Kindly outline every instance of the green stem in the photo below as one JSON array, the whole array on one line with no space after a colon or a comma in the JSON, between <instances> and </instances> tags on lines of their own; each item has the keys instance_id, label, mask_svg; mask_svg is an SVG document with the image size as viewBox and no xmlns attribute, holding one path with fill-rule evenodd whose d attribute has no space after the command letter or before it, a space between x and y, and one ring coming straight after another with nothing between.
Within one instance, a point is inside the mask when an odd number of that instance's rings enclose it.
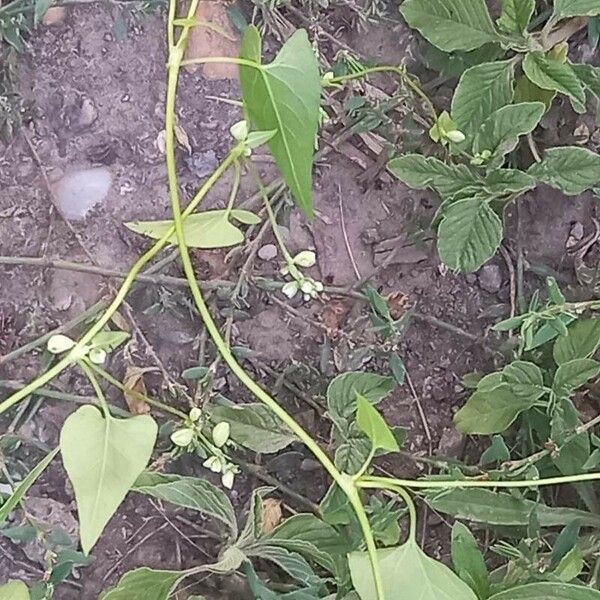
<instances>
[{"instance_id":1,"label":"green stem","mask_svg":"<svg viewBox=\"0 0 600 600\"><path fill-rule=\"evenodd\" d=\"M182 60L179 63L180 67L202 64L217 63L223 63L236 64L240 66L245 66L262 70L262 65L246 59L233 57L200 57L192 59Z\"/></svg>"},{"instance_id":2,"label":"green stem","mask_svg":"<svg viewBox=\"0 0 600 600\"><path fill-rule=\"evenodd\" d=\"M236 161L233 166L234 166L234 178L227 207L226 208L226 214L228 218L233 208L235 200L237 196L239 190L241 175L241 171L239 161Z\"/></svg>"},{"instance_id":3,"label":"green stem","mask_svg":"<svg viewBox=\"0 0 600 600\"><path fill-rule=\"evenodd\" d=\"M416 506L410 494L401 486L390 484L388 478L380 478L385 480L385 483L381 482L373 482L366 478L357 482L357 486L360 488L371 489L379 489L392 491L398 494L402 498L406 505L409 513L410 522L409 533L409 541L416 542L418 520Z\"/></svg>"},{"instance_id":4,"label":"green stem","mask_svg":"<svg viewBox=\"0 0 600 600\"><path fill-rule=\"evenodd\" d=\"M160 401L151 398L126 386L121 382L100 366L93 363L89 363L89 367L97 374L103 378L112 385L116 387L124 393L132 396L139 400L155 407L166 413L168 413L178 417L184 420L187 419L187 414Z\"/></svg>"},{"instance_id":5,"label":"green stem","mask_svg":"<svg viewBox=\"0 0 600 600\"><path fill-rule=\"evenodd\" d=\"M391 72L400 77L403 81L426 105L435 123L438 118L437 112L432 102L427 95L402 68L393 66L378 66L369 68L353 73L328 80L327 84L334 84L343 83L347 81L363 78L373 73L386 72Z\"/></svg>"},{"instance_id":6,"label":"green stem","mask_svg":"<svg viewBox=\"0 0 600 600\"><path fill-rule=\"evenodd\" d=\"M103 412L107 420L111 418L110 409L105 396L99 384L92 367L93 364L85 358L77 362L89 380L100 403Z\"/></svg>"},{"instance_id":7,"label":"green stem","mask_svg":"<svg viewBox=\"0 0 600 600\"><path fill-rule=\"evenodd\" d=\"M505 481L475 480L449 480L445 481L435 480L414 480L378 477L365 477L360 481L361 487L372 487L372 484L392 486L398 486L413 489L445 489L468 488L486 488L515 489L533 487L540 487L578 483L600 480L600 472L575 475L563 476L533 480Z\"/></svg>"},{"instance_id":8,"label":"green stem","mask_svg":"<svg viewBox=\"0 0 600 600\"><path fill-rule=\"evenodd\" d=\"M370 451L366 459L361 467L357 473L353 477L354 482L357 484L366 472L369 466L374 458L376 450L374 446L373 446Z\"/></svg>"},{"instance_id":9,"label":"green stem","mask_svg":"<svg viewBox=\"0 0 600 600\"><path fill-rule=\"evenodd\" d=\"M379 568L374 539L366 513L357 489L349 476L341 474L328 456L305 430L265 391L246 372L238 363L221 334L205 302L198 284L185 239L181 216L175 155L175 112L177 88L180 68L184 62L182 58L187 32L185 27L176 52L172 52L169 61L165 120L167 174L176 236L183 268L194 301L207 330L221 356L232 372L248 390L286 424L314 455L333 479L344 491L348 497L360 523L372 566L378 600L385 600L381 575ZM190 11L194 10L198 0L193 0Z\"/></svg>"}]
</instances>

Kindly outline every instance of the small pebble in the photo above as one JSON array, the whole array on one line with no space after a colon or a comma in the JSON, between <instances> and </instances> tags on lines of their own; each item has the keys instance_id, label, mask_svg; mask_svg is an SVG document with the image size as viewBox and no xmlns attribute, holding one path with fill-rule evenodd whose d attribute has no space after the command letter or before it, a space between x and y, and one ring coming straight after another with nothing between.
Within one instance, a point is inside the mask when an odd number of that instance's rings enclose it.
<instances>
[{"instance_id":1,"label":"small pebble","mask_svg":"<svg viewBox=\"0 0 600 600\"><path fill-rule=\"evenodd\" d=\"M490 264L484 266L480 271L478 276L479 282L479 286L485 291L491 293L495 293L500 290L502 283L502 275L500 267L498 265Z\"/></svg>"},{"instance_id":2,"label":"small pebble","mask_svg":"<svg viewBox=\"0 0 600 600\"><path fill-rule=\"evenodd\" d=\"M48 8L42 19L42 24L46 26L50 26L62 23L66 16L66 8L57 6Z\"/></svg>"},{"instance_id":3,"label":"small pebble","mask_svg":"<svg viewBox=\"0 0 600 600\"><path fill-rule=\"evenodd\" d=\"M258 250L258 257L262 260L266 261L270 261L276 258L278 254L278 248L273 244L267 244L263 246Z\"/></svg>"}]
</instances>

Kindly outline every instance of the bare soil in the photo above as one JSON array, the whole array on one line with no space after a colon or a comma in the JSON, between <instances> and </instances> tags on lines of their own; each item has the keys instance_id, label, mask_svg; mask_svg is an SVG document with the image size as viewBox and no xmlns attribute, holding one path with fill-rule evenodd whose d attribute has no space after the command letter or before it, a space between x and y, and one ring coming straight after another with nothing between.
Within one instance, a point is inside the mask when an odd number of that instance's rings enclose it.
<instances>
[{"instance_id":1,"label":"bare soil","mask_svg":"<svg viewBox=\"0 0 600 600\"><path fill-rule=\"evenodd\" d=\"M64 21L37 29L20 67L21 94L35 105L29 125L8 147L0 148L0 256L51 258L91 264L88 253L98 267L126 272L149 242L122 225L136 219L168 218L169 210L163 154L160 147L165 89L164 17L146 16L128 29L125 39L115 40L112 11L103 3L68 7ZM455 275L440 265L432 236L417 233L433 216L437 203L429 193L411 191L381 172L364 180L364 167L371 167L376 157L355 141L320 160L315 170L315 221L308 225L295 211L289 217L288 239L293 250L315 248L319 259L315 272L327 285L346 286L371 273L399 243L404 249L370 282L385 294L396 294L417 310L400 348L410 378L398 388L383 408L390 423L407 427L407 453L463 457L468 442L453 434L452 415L467 395L460 381L463 374L492 367L494 355L474 340L487 334L489 346L497 342L488 327L510 313L511 274L501 254L475 275ZM347 369L385 369L383 362L372 358L377 341L367 330L364 304L346 296L327 296L309 305L252 289L233 329L234 344L256 351L246 365L270 387L277 383L271 372L286 372L286 382L320 400L330 377ZM127 571L139 566L179 569L214 559L216 529L189 514L131 495L119 510L94 551L94 563L59 588L54 598L92 600ZM101 299L110 297L119 281L76 271L24 266L0 266L0 357L71 319ZM138 285L121 313L132 332L132 343L111 357L110 370L121 378L127 364L162 367L176 383L184 369L197 364L203 330L183 287L164 285ZM197 71L183 73L178 104L178 121L188 135L191 151L178 149L181 181L186 199L229 148L229 126L239 119L239 109L217 98L239 98L235 80L207 80ZM506 228L512 257L519 237L528 264L557 272L565 284L576 287L571 259L564 249L574 227L590 234L595 208L591 197L566 199L544 188L521 202L519 232L513 207ZM358 34L351 18L339 9L324 27L363 56L382 62L400 62L415 43L396 13ZM67 226L52 205L49 189L66 173L92 166L106 166L114 178L108 195L85 219ZM31 399L19 434L53 448L62 422L77 405L47 398L40 403ZM47 521L64 526L76 515L72 493L60 463L55 463L30 493L30 502L56 500L48 510ZM306 457L301 447L293 448L266 463L267 471L315 502L327 487L325 478L297 467ZM0 581L12 577L40 580L42 566L22 545L0 536ZM0 367L0 379L26 383L44 368L47 356L38 350ZM327 444L327 431L318 426L319 414L278 383L281 400ZM227 277L224 251L194 253L200 280ZM432 514L425 547L434 554L446 556L448 532L442 520ZM189 590L216 599L244 597L242 588L212 580ZM81 377L70 370L55 382L57 390L90 396L90 391ZM241 511L257 479L241 475L231 496ZM247 394L222 370L219 391L236 400L247 401ZM418 474L422 468L410 460L385 461L385 468L398 474ZM150 391L168 399L168 382L159 370L146 378ZM253 275L277 276L278 261L256 260ZM170 468L206 477L199 462L188 459ZM223 206L227 198L227 179L215 188L208 205ZM31 464L41 455L28 443L19 452L19 459ZM543 280L530 269L524 273L527 288L538 287ZM273 165L267 161L257 163L268 179L274 177ZM180 277L176 260L161 273ZM337 49L325 38L321 51L334 53ZM250 199L254 190L246 182L241 198ZM559 123L571 136L578 123ZM125 407L122 397L112 391L110 401ZM348 156L352 148L358 153L362 167ZM592 140L600 137L592 121L589 125ZM213 307L227 306L215 296ZM548 135L558 130L548 123ZM440 98L449 93L442 85Z\"/></svg>"}]
</instances>

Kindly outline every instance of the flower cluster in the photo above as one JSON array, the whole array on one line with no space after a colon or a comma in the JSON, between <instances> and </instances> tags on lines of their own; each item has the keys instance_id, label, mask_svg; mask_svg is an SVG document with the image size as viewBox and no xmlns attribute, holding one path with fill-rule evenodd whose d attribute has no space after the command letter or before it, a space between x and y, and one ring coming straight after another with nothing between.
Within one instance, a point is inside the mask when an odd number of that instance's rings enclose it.
<instances>
[{"instance_id":1,"label":"flower cluster","mask_svg":"<svg viewBox=\"0 0 600 600\"><path fill-rule=\"evenodd\" d=\"M195 407L190 410L185 426L171 433L171 441L177 446L182 449L195 451L207 459L203 462L203 466L216 473L221 473L221 480L224 487L232 489L235 476L239 471L238 467L230 461L222 449L227 443L230 437L230 425L226 422L221 422L215 425L211 433L212 441L202 433L203 422L201 409Z\"/></svg>"},{"instance_id":2,"label":"flower cluster","mask_svg":"<svg viewBox=\"0 0 600 600\"><path fill-rule=\"evenodd\" d=\"M458 144L465 141L466 137L462 132L458 130L456 124L450 116L448 112L444 111L439 116L429 132L430 138L435 142L444 145L450 142Z\"/></svg>"},{"instance_id":3,"label":"flower cluster","mask_svg":"<svg viewBox=\"0 0 600 600\"><path fill-rule=\"evenodd\" d=\"M309 268L315 265L316 261L316 256L314 252L309 250L303 250L290 260L287 265L281 269L281 274L285 276L289 275L294 279L288 282L283 286L282 291L290 300L300 291L304 296L304 300L308 301L317 297L319 293L323 291L323 284L309 276L305 275L301 272L300 268Z\"/></svg>"}]
</instances>

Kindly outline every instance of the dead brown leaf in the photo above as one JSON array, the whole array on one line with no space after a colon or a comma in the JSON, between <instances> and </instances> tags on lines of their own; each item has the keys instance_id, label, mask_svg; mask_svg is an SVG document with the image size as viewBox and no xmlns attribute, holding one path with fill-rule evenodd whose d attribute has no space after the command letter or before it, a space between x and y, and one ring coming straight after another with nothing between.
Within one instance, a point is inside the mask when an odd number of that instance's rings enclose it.
<instances>
[{"instance_id":1,"label":"dead brown leaf","mask_svg":"<svg viewBox=\"0 0 600 600\"><path fill-rule=\"evenodd\" d=\"M150 407L139 395L147 396L147 392L143 376L147 372L152 370L152 368L141 368L129 364L122 384L129 390L131 390L135 393L127 392L123 393L130 412L135 415L147 414L151 411Z\"/></svg>"},{"instance_id":2,"label":"dead brown leaf","mask_svg":"<svg viewBox=\"0 0 600 600\"><path fill-rule=\"evenodd\" d=\"M273 531L283 520L282 501L272 498L267 498L263 500L262 525L262 534L265 535Z\"/></svg>"},{"instance_id":3,"label":"dead brown leaf","mask_svg":"<svg viewBox=\"0 0 600 600\"><path fill-rule=\"evenodd\" d=\"M131 328L127 320L119 311L115 311L111 317L111 320L118 329L127 333L131 333Z\"/></svg>"},{"instance_id":4,"label":"dead brown leaf","mask_svg":"<svg viewBox=\"0 0 600 600\"><path fill-rule=\"evenodd\" d=\"M195 16L199 24L191 29L185 57L186 60L207 57L237 57L239 52L239 42L238 37L229 20L227 13L227 7L232 0L200 0ZM210 79L236 79L238 75L238 68L236 64L218 63L202 65L202 71L205 78ZM198 66L187 66L191 70L195 70ZM202 24L204 23L212 25L212 27Z\"/></svg>"}]
</instances>

